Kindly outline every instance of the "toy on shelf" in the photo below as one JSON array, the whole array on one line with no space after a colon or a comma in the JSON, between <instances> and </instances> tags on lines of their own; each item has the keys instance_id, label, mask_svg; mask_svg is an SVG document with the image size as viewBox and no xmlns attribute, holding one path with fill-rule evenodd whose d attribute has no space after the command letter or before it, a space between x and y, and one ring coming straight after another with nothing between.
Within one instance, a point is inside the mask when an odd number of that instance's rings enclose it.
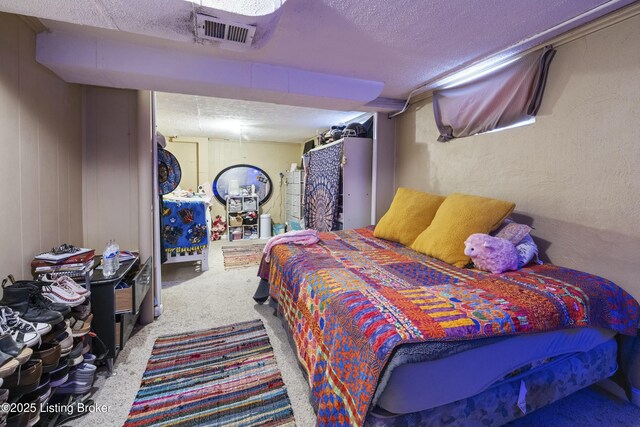
<instances>
[{"instance_id":1,"label":"toy on shelf","mask_svg":"<svg viewBox=\"0 0 640 427\"><path fill-rule=\"evenodd\" d=\"M214 220L212 224L211 233L212 231L211 239L214 241L220 240L225 231L227 227L226 221L221 215L217 215Z\"/></svg>"}]
</instances>

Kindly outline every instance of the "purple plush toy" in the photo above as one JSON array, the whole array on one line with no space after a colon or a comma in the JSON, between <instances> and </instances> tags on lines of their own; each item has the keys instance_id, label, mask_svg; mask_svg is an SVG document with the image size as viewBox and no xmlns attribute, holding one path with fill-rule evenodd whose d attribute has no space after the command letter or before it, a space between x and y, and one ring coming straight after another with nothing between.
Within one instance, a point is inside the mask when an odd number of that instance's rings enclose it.
<instances>
[{"instance_id":1,"label":"purple plush toy","mask_svg":"<svg viewBox=\"0 0 640 427\"><path fill-rule=\"evenodd\" d=\"M508 240L491 236L486 234L477 233L471 235L465 242L465 249L464 253L471 258L476 268L494 273L501 273L505 271L517 270L518 262L517 251L514 245Z\"/></svg>"}]
</instances>

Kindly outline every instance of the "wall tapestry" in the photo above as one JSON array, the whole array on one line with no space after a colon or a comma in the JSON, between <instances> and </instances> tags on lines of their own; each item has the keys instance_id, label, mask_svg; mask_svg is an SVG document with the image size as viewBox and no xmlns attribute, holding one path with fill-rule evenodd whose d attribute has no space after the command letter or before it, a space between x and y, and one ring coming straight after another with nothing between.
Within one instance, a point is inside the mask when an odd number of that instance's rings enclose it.
<instances>
[{"instance_id":1,"label":"wall tapestry","mask_svg":"<svg viewBox=\"0 0 640 427\"><path fill-rule=\"evenodd\" d=\"M340 179L343 143L339 143L316 151L311 151L306 154L308 163L305 191L305 209L304 213L306 228L312 229L322 232L330 231L337 228L337 211L340 186Z\"/></svg>"}]
</instances>

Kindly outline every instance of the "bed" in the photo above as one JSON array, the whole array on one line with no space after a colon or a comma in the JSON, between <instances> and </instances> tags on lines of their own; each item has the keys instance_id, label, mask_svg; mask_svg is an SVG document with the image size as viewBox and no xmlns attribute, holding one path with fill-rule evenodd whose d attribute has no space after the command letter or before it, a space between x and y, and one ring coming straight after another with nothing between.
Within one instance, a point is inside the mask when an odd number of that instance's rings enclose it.
<instances>
[{"instance_id":1,"label":"bed","mask_svg":"<svg viewBox=\"0 0 640 427\"><path fill-rule=\"evenodd\" d=\"M259 271L261 285L268 284L270 299L290 336L298 358L310 385L310 398L320 426L365 425L372 426L441 425L499 425L612 375L617 369L616 334L635 335L638 322L638 303L626 292L609 281L593 275L547 264L498 275L453 266L395 243L373 237L372 227L320 234L320 243L310 246L283 245L273 248L270 263L262 262Z\"/></svg>"},{"instance_id":2,"label":"bed","mask_svg":"<svg viewBox=\"0 0 640 427\"><path fill-rule=\"evenodd\" d=\"M178 197L171 195L164 197L162 209L162 234L164 249L167 256L167 263L187 262L200 261L202 272L209 270L208 259L208 250L211 222L209 208L209 202L204 198L196 197Z\"/></svg>"}]
</instances>

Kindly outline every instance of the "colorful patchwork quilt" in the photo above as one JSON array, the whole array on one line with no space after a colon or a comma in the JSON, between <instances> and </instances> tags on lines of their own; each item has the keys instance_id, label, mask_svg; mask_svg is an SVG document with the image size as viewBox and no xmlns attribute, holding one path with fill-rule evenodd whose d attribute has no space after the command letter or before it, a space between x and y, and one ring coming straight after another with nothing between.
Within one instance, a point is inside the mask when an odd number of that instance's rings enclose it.
<instances>
[{"instance_id":1,"label":"colorful patchwork quilt","mask_svg":"<svg viewBox=\"0 0 640 427\"><path fill-rule=\"evenodd\" d=\"M596 326L631 335L636 333L639 315L639 304L626 292L608 280L589 274L553 265L538 265L513 272L496 275L469 269L459 268L418 253L401 245L373 237L373 228L320 233L320 243L311 246L283 245L274 247L270 263L261 263L259 275L271 283L270 292L295 341L299 360L306 370L316 408L318 426L339 426L362 425L382 371L397 345L417 342L469 340L480 338L543 332L557 329Z\"/></svg>"}]
</instances>

